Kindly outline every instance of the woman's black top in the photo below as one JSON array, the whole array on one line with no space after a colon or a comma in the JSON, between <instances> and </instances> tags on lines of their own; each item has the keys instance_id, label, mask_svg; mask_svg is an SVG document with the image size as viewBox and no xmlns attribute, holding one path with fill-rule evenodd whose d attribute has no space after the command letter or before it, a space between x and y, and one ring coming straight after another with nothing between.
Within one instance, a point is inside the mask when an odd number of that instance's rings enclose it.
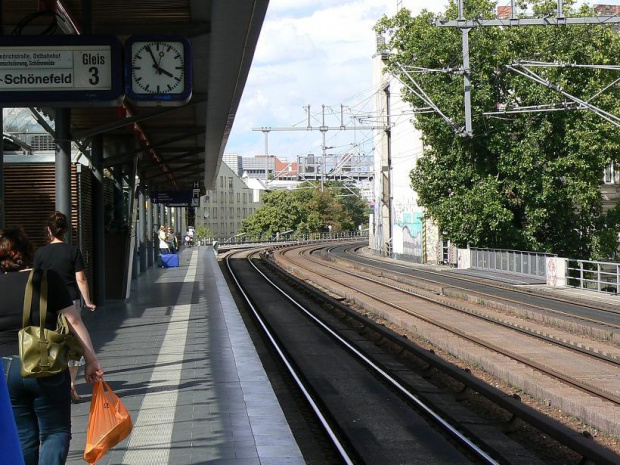
<instances>
[{"instance_id":1,"label":"woman's black top","mask_svg":"<svg viewBox=\"0 0 620 465\"><path fill-rule=\"evenodd\" d=\"M0 323L0 356L18 355L18 332L22 327L22 321L24 297L26 286L30 273L29 271L0 274ZM67 307L72 306L73 302L60 276L50 269L48 273L48 288L46 328L55 330L57 322L58 312ZM31 310L31 321L33 325L39 326L39 292L40 286L39 282L42 274L38 269L33 280L34 286L33 300Z\"/></svg>"},{"instance_id":2,"label":"woman's black top","mask_svg":"<svg viewBox=\"0 0 620 465\"><path fill-rule=\"evenodd\" d=\"M80 299L80 291L77 283L75 273L84 270L84 264L82 255L78 247L63 242L61 243L52 243L38 249L35 255L34 264L35 268L49 269L53 270L60 275L68 289L72 299L76 300Z\"/></svg>"}]
</instances>

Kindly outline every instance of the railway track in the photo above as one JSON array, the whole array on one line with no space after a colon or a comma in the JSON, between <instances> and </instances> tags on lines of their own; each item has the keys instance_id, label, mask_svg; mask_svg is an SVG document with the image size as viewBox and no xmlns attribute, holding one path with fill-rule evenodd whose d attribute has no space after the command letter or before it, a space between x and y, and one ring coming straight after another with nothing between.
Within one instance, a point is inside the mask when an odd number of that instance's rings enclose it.
<instances>
[{"instance_id":1,"label":"railway track","mask_svg":"<svg viewBox=\"0 0 620 465\"><path fill-rule=\"evenodd\" d=\"M373 268L383 274L389 274L393 280L404 280L409 282L415 278L415 285L432 289L441 288L444 293L453 293L464 292L475 296L481 300L485 299L500 300L508 304L517 305L522 308L568 318L572 321L581 321L587 324L592 324L611 330L620 331L620 306L598 304L582 300L578 301L549 294L542 297L525 287L521 288L517 286L504 284L487 280L483 280L470 276L434 271L428 268L424 269L399 264L392 260L388 260L359 252L368 246L350 245L342 245L328 248L328 254L338 260L347 261L353 266L361 266ZM569 311L550 307L549 302L554 302L566 307ZM472 287L477 285L478 289Z\"/></svg>"},{"instance_id":2,"label":"railway track","mask_svg":"<svg viewBox=\"0 0 620 465\"><path fill-rule=\"evenodd\" d=\"M620 357L601 353L561 341L535 330L529 329L521 325L481 312L480 308L470 307L430 294L410 289L403 288L401 284L394 285L389 278L363 275L356 271L350 271L321 259L317 260L311 255L296 250L282 254L289 262L309 272L349 289L353 289L367 298L366 302L375 301L440 328L454 335L528 366L532 369L557 379L569 385L612 403L616 406L620 405ZM598 373L597 383L582 380L583 373L573 370L567 371L565 365L551 364L547 361L539 361L530 356L531 346L526 353L516 351L495 342L498 338L496 328L504 328L526 336L536 341L548 343L579 354L580 358L573 366L591 366L591 371ZM414 310L417 306L399 304L401 294L454 310L455 314L439 319L434 312L425 312ZM483 324L478 328L468 328L464 322L455 323L462 315L480 320ZM326 269L334 270L348 279L334 277L333 273L326 273ZM312 267L294 258L302 255L304 260L318 266ZM592 367L592 361L603 362ZM527 345L527 340L523 339L523 345ZM483 335L494 333L493 337ZM506 338L510 333L503 332ZM606 369L608 364L613 369ZM314 246L308 250L315 250Z\"/></svg>"},{"instance_id":3,"label":"railway track","mask_svg":"<svg viewBox=\"0 0 620 465\"><path fill-rule=\"evenodd\" d=\"M619 393L618 349L607 345L602 351L598 345L593 351L585 347L593 342L571 336L573 340L567 342L565 333L501 314L492 315L488 308L457 299L448 299L437 292L422 291L418 288L413 289L401 282L392 282L384 271L378 277L313 256L310 252L318 250L317 246L309 246L303 255L298 249L275 251L274 258L281 267L337 295L344 296L361 307L430 340L445 350L473 363L479 364L487 371L573 415L617 437L618 426L614 416L618 413ZM499 354L506 359L498 360ZM435 328L441 328L439 334Z\"/></svg>"},{"instance_id":4,"label":"railway track","mask_svg":"<svg viewBox=\"0 0 620 465\"><path fill-rule=\"evenodd\" d=\"M512 413L513 417L518 417L526 420L532 423L539 423L538 426L542 428L549 434L564 443L571 443L573 449L578 451L584 457L591 457L596 456L598 463L615 463L618 457L601 448L591 441L584 440L583 436L580 436L572 431L560 430L554 430L558 425L541 418L529 411L517 401L513 399L507 399L503 393L492 392L491 388L476 385L476 381L470 376L461 377L462 373L455 373L457 379L469 388L473 387L476 392L488 391L488 397L496 397L495 401L503 407ZM302 269L301 261L309 260L308 256L302 256L295 252L275 251L272 256L281 266L289 271L295 271L295 274L299 274L300 267ZM331 268L324 259L316 260L313 256L310 259L318 268L323 268L323 273L319 272L317 276L322 274L324 280L329 283L325 286L323 283L318 285L327 289L338 281L337 275L341 274L341 271ZM254 297L250 297L251 300L258 299L261 294L271 294L266 292L264 283L260 285L254 285L256 288ZM367 279L363 285L358 280L357 284L353 284L354 291L348 291L351 293L360 293L360 289L366 288L370 285ZM273 297L268 296L261 306L257 301L254 307L274 307ZM407 340L397 339L393 340L389 332L381 336L382 340L390 339L392 343L403 344L407 344ZM384 295L388 293L385 289L385 283L379 284L375 283L371 285L379 285L383 286L384 291L366 289L368 294ZM426 359L426 354L418 354L425 362L435 366L441 365L441 362ZM281 329L275 332L279 335L273 337L275 340L280 338L280 331L288 331L286 323L284 326L285 329ZM373 332L380 333L386 329L379 325L374 328ZM293 341L297 339L302 340L306 338L305 333L302 335L292 336ZM494 450L496 455L498 455L497 450L503 448L496 445L489 450ZM362 325L368 326L374 324L366 319ZM529 458L524 463L535 463L535 459ZM392 289L388 292L402 292L402 289ZM401 460L399 463L425 463L423 462L409 462ZM368 402L376 402L376 396L373 396ZM405 300L412 300L411 294L408 294ZM502 463L517 463L504 459ZM316 276L312 280L315 285L318 284ZM271 327L274 323L265 323L266 327ZM284 259L283 257L287 257L288 264L283 263ZM280 313L288 314L291 312L281 310ZM376 463L392 463L389 461L381 461ZM332 301L331 305L338 305L338 302ZM489 436L488 431L480 436ZM390 366L393 362L386 362L386 366ZM254 265L258 260L250 260ZM291 254L297 258L291 260ZM411 352L416 350L409 348L407 350ZM470 432L470 436L476 436L476 434ZM334 433L336 437L343 433ZM305 374L301 378L306 378L309 376ZM399 379L401 377L396 374L395 378ZM242 263L238 259L233 262ZM306 267L305 273L310 273ZM351 446L341 446L346 449ZM325 272L325 268L332 271ZM364 386L364 382L360 383L356 383ZM372 461L367 462L364 460L361 462L372 463ZM359 316L351 318L364 318ZM435 301L432 305L438 305ZM488 346L486 350L492 350ZM373 422L377 420L373 417ZM356 443L356 439L351 442ZM458 430L459 426L454 427ZM292 292L290 289L286 292ZM380 305L388 305L384 303ZM485 324L489 324L488 320ZM297 365L296 361L293 365ZM344 330L345 334L348 331Z\"/></svg>"},{"instance_id":5,"label":"railway track","mask_svg":"<svg viewBox=\"0 0 620 465\"><path fill-rule=\"evenodd\" d=\"M447 420L432 406L422 401L391 372L407 370L404 366L385 370L386 365L395 365L394 361L386 362L386 355L354 332L340 320L322 315L321 305L288 285L275 282L271 272L258 262L255 254L244 252L227 257L227 267L252 310L259 325L264 331L284 365L288 368L332 441L343 463L483 463L492 464L503 463L492 456L510 448L497 443L495 450L485 450L486 444L481 446L460 429L460 425ZM530 457L525 463L536 463L535 457ZM497 434L489 433L490 443ZM245 259L237 258L242 254L248 255Z\"/></svg>"}]
</instances>

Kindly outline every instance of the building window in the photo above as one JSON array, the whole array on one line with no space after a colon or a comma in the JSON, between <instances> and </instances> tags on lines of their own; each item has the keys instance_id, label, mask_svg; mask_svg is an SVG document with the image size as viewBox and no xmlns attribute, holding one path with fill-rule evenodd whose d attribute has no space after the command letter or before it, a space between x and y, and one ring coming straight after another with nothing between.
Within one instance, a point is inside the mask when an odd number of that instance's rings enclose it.
<instances>
[{"instance_id":1,"label":"building window","mask_svg":"<svg viewBox=\"0 0 620 465\"><path fill-rule=\"evenodd\" d=\"M237 193L237 203L240 203L241 199L241 194L239 193Z\"/></svg>"},{"instance_id":2,"label":"building window","mask_svg":"<svg viewBox=\"0 0 620 465\"><path fill-rule=\"evenodd\" d=\"M615 164L612 162L605 167L603 179L604 184L614 184L616 183L615 178Z\"/></svg>"},{"instance_id":3,"label":"building window","mask_svg":"<svg viewBox=\"0 0 620 465\"><path fill-rule=\"evenodd\" d=\"M228 177L228 188L231 189L233 188L233 179L232 177Z\"/></svg>"},{"instance_id":4,"label":"building window","mask_svg":"<svg viewBox=\"0 0 620 465\"><path fill-rule=\"evenodd\" d=\"M246 204L247 202L247 193L243 193L243 203Z\"/></svg>"}]
</instances>

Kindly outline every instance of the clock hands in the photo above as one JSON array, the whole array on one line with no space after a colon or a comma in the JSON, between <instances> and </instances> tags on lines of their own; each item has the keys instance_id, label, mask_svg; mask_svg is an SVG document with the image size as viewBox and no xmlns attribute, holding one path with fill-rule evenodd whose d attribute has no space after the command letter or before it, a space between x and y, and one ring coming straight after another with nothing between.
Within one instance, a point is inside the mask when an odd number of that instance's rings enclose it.
<instances>
[{"instance_id":1,"label":"clock hands","mask_svg":"<svg viewBox=\"0 0 620 465\"><path fill-rule=\"evenodd\" d=\"M168 71L158 66L158 71L167 75L170 77L174 77L174 75Z\"/></svg>"},{"instance_id":2,"label":"clock hands","mask_svg":"<svg viewBox=\"0 0 620 465\"><path fill-rule=\"evenodd\" d=\"M160 66L161 58L161 54L159 62L158 61L155 56L150 46L148 46L146 47L153 61L153 65L152 65L157 71L160 75L162 73L167 75L170 77L174 77L174 75Z\"/></svg>"},{"instance_id":3,"label":"clock hands","mask_svg":"<svg viewBox=\"0 0 620 465\"><path fill-rule=\"evenodd\" d=\"M155 57L151 48L149 44L146 48L148 51L153 61L153 67L159 70L159 66L158 62Z\"/></svg>"}]
</instances>

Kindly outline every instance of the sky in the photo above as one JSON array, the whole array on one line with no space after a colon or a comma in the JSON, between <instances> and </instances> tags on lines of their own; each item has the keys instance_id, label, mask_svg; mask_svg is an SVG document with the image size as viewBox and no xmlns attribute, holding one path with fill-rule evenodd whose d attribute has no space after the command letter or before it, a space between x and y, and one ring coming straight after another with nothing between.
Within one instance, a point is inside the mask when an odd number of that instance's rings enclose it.
<instances>
[{"instance_id":1,"label":"sky","mask_svg":"<svg viewBox=\"0 0 620 465\"><path fill-rule=\"evenodd\" d=\"M323 123L323 105L325 105L325 126L340 126L341 105L345 106L344 123L350 126L356 121L350 116L369 113L374 90L372 86L372 58L376 50L376 40L373 26L383 15L394 16L398 3L416 13L423 7L435 11L444 10L446 0L270 0L252 65L225 152L251 157L268 152L290 162L296 160L297 154L322 153L322 133L318 131L307 131L308 113L304 107L310 106L311 126L318 127ZM371 131L351 131L326 131L326 144L334 154L372 150ZM264 133L253 128L272 127L266 146ZM298 128L294 131L279 131L275 128Z\"/></svg>"},{"instance_id":2,"label":"sky","mask_svg":"<svg viewBox=\"0 0 620 465\"><path fill-rule=\"evenodd\" d=\"M325 105L325 126L340 126L341 105L345 106L343 123L348 126L361 123L354 117L370 113L374 90L372 84L372 58L376 50L376 38L372 28L383 15L394 16L399 5L408 9L415 15L423 8L436 12L444 11L449 0L270 0L248 78L225 151L248 157L268 153L295 162L298 155L321 154L323 144L321 131L307 131L308 113L304 107L310 106L310 125L316 128L323 124L323 105ZM334 131L325 132L325 145L331 148L327 151L335 154L354 153L372 154L372 131ZM619 4L619 0L598 0L593 3ZM266 145L264 132L252 129L270 127ZM499 0L499 5L510 5L510 0ZM284 132L278 128L290 128Z\"/></svg>"}]
</instances>

